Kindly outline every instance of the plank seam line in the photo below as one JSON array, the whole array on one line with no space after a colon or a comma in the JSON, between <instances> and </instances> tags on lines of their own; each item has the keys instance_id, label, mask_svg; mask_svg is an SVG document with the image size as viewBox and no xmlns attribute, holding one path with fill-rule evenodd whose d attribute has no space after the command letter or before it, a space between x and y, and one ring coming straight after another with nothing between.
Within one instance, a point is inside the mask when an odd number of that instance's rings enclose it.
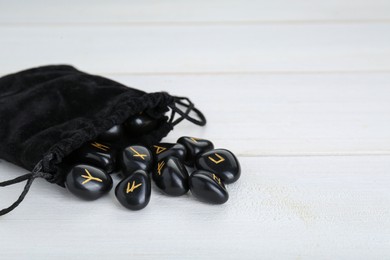
<instances>
[{"instance_id":1,"label":"plank seam line","mask_svg":"<svg viewBox=\"0 0 390 260\"><path fill-rule=\"evenodd\" d=\"M107 76L222 76L227 75L225 76L244 75L318 75L347 74L389 74L390 70L368 70L332 71L222 71L208 72L204 71L194 72L104 72L94 71L86 68L75 66L82 70L87 70L92 73L99 74ZM9 74L19 70L17 68L16 70L7 72L0 72L0 76ZM68 64L66 61L64 64ZM43 64L37 64L40 65L45 65Z\"/></svg>"},{"instance_id":2,"label":"plank seam line","mask_svg":"<svg viewBox=\"0 0 390 260\"><path fill-rule=\"evenodd\" d=\"M390 24L390 19L344 19L336 19L334 20L258 20L236 21L156 21L144 22L140 21L128 22L60 22L31 22L33 23L25 22L0 22L0 27L62 27L83 26L90 27L111 26L132 27L141 26L139 27L148 26L219 26L245 26L268 25L310 25L333 24L337 25L354 24Z\"/></svg>"},{"instance_id":3,"label":"plank seam line","mask_svg":"<svg viewBox=\"0 0 390 260\"><path fill-rule=\"evenodd\" d=\"M219 71L209 72L205 71L183 72L96 72L106 75L110 75L127 76L125 75L134 76L152 76L154 75L159 76L163 76L167 75L168 76L172 75L172 76L176 75L181 76L181 75L185 76L208 75L213 75L217 76L222 75L279 75L283 74L290 75L295 75L304 74L311 75L322 74L326 75L331 74L363 74L361 73L370 74L385 74L390 73L390 70L346 70L334 71L328 70L330 71Z\"/></svg>"}]
</instances>

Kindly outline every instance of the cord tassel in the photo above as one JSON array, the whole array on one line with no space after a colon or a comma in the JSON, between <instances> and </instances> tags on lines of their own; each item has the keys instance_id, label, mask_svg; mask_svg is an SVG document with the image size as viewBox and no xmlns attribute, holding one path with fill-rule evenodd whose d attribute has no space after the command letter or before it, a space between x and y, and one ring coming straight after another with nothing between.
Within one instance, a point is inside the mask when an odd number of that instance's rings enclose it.
<instances>
[{"instance_id":1,"label":"cord tassel","mask_svg":"<svg viewBox=\"0 0 390 260\"><path fill-rule=\"evenodd\" d=\"M202 112L197 109L194 105L188 98L184 97L174 97L174 102L168 106L172 109L170 117L169 122L173 127L185 119L197 125L202 126L206 125L206 119ZM37 178L42 178L49 179L53 177L50 173L41 172L42 168L43 160L42 160L37 163L32 172L26 174L7 181L0 182L0 187L4 187L25 181L27 181L22 192L17 200L13 204L6 208L0 210L0 216L4 215L10 212L16 208L23 201L29 190L33 182ZM50 162L52 154L49 154L47 158L45 158L45 162ZM194 118L189 115L193 111L197 115L198 119ZM186 108L184 112L176 106L176 104L180 105ZM176 112L180 116L176 119L174 119ZM183 102L186 101L187 103Z\"/></svg>"},{"instance_id":2,"label":"cord tassel","mask_svg":"<svg viewBox=\"0 0 390 260\"><path fill-rule=\"evenodd\" d=\"M4 187L22 182L27 180L27 182L25 186L18 199L12 204L8 207L1 210L0 211L0 216L4 215L10 212L16 208L24 199L28 192L33 182L36 178L49 178L51 175L47 173L41 172L42 166L42 161L40 161L34 168L32 172L26 174L7 181L0 182L0 187Z\"/></svg>"}]
</instances>

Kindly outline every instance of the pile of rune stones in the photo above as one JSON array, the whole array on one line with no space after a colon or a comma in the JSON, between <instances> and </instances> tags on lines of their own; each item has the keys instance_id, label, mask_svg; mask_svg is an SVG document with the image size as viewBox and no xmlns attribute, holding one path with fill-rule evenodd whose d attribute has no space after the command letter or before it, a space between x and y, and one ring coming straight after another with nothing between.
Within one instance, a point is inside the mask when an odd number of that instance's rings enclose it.
<instances>
[{"instance_id":1,"label":"pile of rune stones","mask_svg":"<svg viewBox=\"0 0 390 260\"><path fill-rule=\"evenodd\" d=\"M135 136L144 134L154 130L159 121L143 113L130 117L124 124L115 126L99 136L96 140L86 143L67 157L62 170L66 171L65 186L71 193L84 200L94 200L109 192L114 184L110 174L119 172L122 179L115 188L115 195L118 201L125 207L132 210L140 210L147 206L150 200L152 181L161 192L170 196L180 196L185 194L190 190L195 197L202 201L214 204L223 204L230 198L224 184L230 184L238 180L240 176L240 165L235 155L226 149L214 149L213 143L208 140L185 136L178 139L176 143L159 143L148 147L134 143L123 145L123 136L130 135ZM119 150L115 144L122 142L122 147Z\"/></svg>"}]
</instances>

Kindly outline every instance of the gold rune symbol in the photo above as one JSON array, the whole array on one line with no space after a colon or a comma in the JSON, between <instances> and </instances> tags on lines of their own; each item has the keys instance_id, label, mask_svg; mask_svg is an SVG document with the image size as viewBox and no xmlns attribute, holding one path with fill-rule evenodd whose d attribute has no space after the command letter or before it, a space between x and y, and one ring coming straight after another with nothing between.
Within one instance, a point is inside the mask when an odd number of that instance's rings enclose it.
<instances>
[{"instance_id":1,"label":"gold rune symbol","mask_svg":"<svg viewBox=\"0 0 390 260\"><path fill-rule=\"evenodd\" d=\"M218 157L219 160L217 160L213 158L210 156L208 156L209 159L216 164L218 164L226 160L222 157L222 156L217 153L215 153L215 156Z\"/></svg>"},{"instance_id":2,"label":"gold rune symbol","mask_svg":"<svg viewBox=\"0 0 390 260\"><path fill-rule=\"evenodd\" d=\"M126 193L132 192L136 189L142 185L142 183L140 183L136 185L135 181L133 181L131 187L130 186L130 182L128 182L127 186Z\"/></svg>"},{"instance_id":3,"label":"gold rune symbol","mask_svg":"<svg viewBox=\"0 0 390 260\"><path fill-rule=\"evenodd\" d=\"M156 152L154 153L159 154L167 149L167 148L155 145L153 146L156 148Z\"/></svg>"},{"instance_id":4,"label":"gold rune symbol","mask_svg":"<svg viewBox=\"0 0 390 260\"><path fill-rule=\"evenodd\" d=\"M162 161L158 163L157 170L159 175L161 175L161 171L165 164L165 163L166 162Z\"/></svg>"},{"instance_id":5,"label":"gold rune symbol","mask_svg":"<svg viewBox=\"0 0 390 260\"><path fill-rule=\"evenodd\" d=\"M145 154L141 154L133 148L132 147L128 148L135 153L133 156L134 157L139 157L143 159L144 160L146 159L143 157L147 157L147 155Z\"/></svg>"},{"instance_id":6,"label":"gold rune symbol","mask_svg":"<svg viewBox=\"0 0 390 260\"><path fill-rule=\"evenodd\" d=\"M202 139L191 137L190 139L195 143L199 143L197 141Z\"/></svg>"},{"instance_id":7,"label":"gold rune symbol","mask_svg":"<svg viewBox=\"0 0 390 260\"><path fill-rule=\"evenodd\" d=\"M93 142L92 144L91 142L91 145L99 149L105 151L107 151L111 148L108 146L104 145L97 142Z\"/></svg>"},{"instance_id":8,"label":"gold rune symbol","mask_svg":"<svg viewBox=\"0 0 390 260\"><path fill-rule=\"evenodd\" d=\"M88 175L82 175L80 176L86 179L86 180L82 182L83 185L87 183L92 180L95 181L100 182L104 182L99 178L95 177L94 178L91 174L87 169L84 169L87 174Z\"/></svg>"},{"instance_id":9,"label":"gold rune symbol","mask_svg":"<svg viewBox=\"0 0 390 260\"><path fill-rule=\"evenodd\" d=\"M213 179L219 183L219 185L221 185L221 181L219 177L217 177L214 173L213 175Z\"/></svg>"}]
</instances>

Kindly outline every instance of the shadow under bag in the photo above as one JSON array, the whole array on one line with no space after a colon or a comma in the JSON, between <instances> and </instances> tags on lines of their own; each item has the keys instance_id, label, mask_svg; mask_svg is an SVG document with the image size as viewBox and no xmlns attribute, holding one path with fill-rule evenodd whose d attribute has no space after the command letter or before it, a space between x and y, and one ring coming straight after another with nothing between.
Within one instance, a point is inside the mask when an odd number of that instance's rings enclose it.
<instances>
[{"instance_id":1,"label":"shadow under bag","mask_svg":"<svg viewBox=\"0 0 390 260\"><path fill-rule=\"evenodd\" d=\"M135 89L127 87L119 83L103 77L88 74L66 65L51 65L26 70L0 78L0 158L22 167L31 172L8 181L0 182L0 186L6 186L23 181L27 182L19 198L10 206L0 211L0 215L4 215L14 209L23 200L35 178L44 178L49 182L64 185L64 173L60 171L58 166L65 157L88 141L92 140L115 125L122 124L125 120L134 115L145 112L152 118L162 118L157 127L149 133L137 137L136 142L147 145L157 143L171 131L175 125L186 119L195 124L202 126L206 124L206 119L188 98L172 96L165 92L148 93ZM191 111L195 112L199 119L188 116ZM164 115L171 110L170 117ZM181 110L178 105L186 110ZM176 114L180 115L175 119Z\"/></svg>"}]
</instances>

